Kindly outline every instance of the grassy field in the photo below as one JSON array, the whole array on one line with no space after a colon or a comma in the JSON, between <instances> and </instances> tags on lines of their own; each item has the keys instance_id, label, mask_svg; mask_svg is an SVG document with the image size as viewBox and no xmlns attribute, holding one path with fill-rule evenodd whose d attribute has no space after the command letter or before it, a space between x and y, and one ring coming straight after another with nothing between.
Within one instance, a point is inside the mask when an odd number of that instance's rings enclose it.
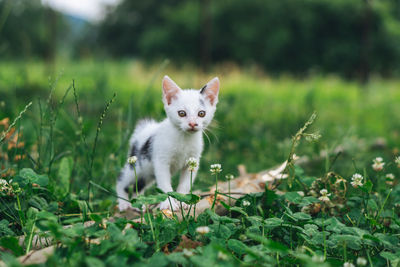
<instances>
[{"instance_id":1,"label":"grassy field","mask_svg":"<svg viewBox=\"0 0 400 267\"><path fill-rule=\"evenodd\" d=\"M398 263L400 221L399 217L400 188L398 182L400 171L394 161L400 150L400 81L375 78L365 85L335 77L310 76L302 79L289 76L269 77L256 69L239 69L230 65L217 66L209 73L203 73L190 66L173 67L166 62L150 66L137 62L97 62L59 63L55 66L34 62L26 63L0 62L0 131L5 131L28 103L32 102L1 143L1 174L9 186L1 192L0 247L3 259L10 263L18 256L30 250L29 238L34 233L47 233L60 243L57 253L48 260L48 265L111 265L116 262L122 264L153 264L209 266L217 261L221 265L265 265L322 264L340 266L346 261L355 263L358 257L364 257L371 267ZM144 225L123 220L109 224L106 229L96 226L85 230L80 222L90 219L98 221L113 214L116 199L113 194L115 180L126 159L128 139L137 119L151 117L161 120L165 117L161 100L161 79L166 73L183 88L200 88L212 77L219 76L221 83L220 100L213 125L206 143L195 188L201 189L213 184L215 180L209 173L209 164L220 163L223 167L222 179L228 173L237 174L237 164L244 164L249 172L258 172L288 159L293 137L315 110L317 118L307 132L321 134L320 140L309 142L302 139L295 152L302 158L292 174L296 182L290 189L288 182L282 183L278 189L289 191L281 197L271 191L242 197L230 217L219 216L210 210L198 217L182 221L164 218L158 213L149 217ZM178 250L174 253L161 253L161 247L173 252L179 246L183 235L202 244L193 250ZM349 182L355 172L364 175L363 186L353 189ZM376 172L371 168L372 160L381 156L386 163L384 171ZM99 246L88 245L82 237L105 237ZM210 233L200 236L195 232L197 226L209 226ZM331 194L329 203L319 200L325 187ZM17 245L14 236L26 235L24 246ZM336 180L347 179L347 187L337 187ZM120 231L129 222L134 228L125 234ZM396 179L391 183L385 179L386 173L393 173ZM62 230L62 224L75 224L72 230ZM251 207L243 205L244 200L251 202ZM304 191L304 197L295 192Z\"/></svg>"}]
</instances>

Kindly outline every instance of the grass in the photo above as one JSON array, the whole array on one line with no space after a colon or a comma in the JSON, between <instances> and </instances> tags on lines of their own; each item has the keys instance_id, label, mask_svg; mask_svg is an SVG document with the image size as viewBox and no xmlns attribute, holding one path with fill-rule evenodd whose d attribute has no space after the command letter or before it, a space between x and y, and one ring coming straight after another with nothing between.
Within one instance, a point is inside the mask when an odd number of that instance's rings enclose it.
<instances>
[{"instance_id":1,"label":"grass","mask_svg":"<svg viewBox=\"0 0 400 267\"><path fill-rule=\"evenodd\" d=\"M254 69L239 70L231 66L217 66L211 73L219 76L222 85L215 123L206 145L195 187L201 189L213 184L216 177L207 172L211 163L221 163L223 171L217 178L222 179L229 173L236 173L237 164L245 164L250 172L261 171L283 161L295 152L302 157L299 164L292 165L287 171L290 177L277 186L283 195L271 191L243 196L229 210L229 216L221 216L209 209L195 219L189 215L182 221L167 218L161 213L146 213L141 223L123 219L106 223L102 220L113 215L115 202L114 184L127 153L127 141L137 119L144 117L164 118L160 86L162 75L167 74L183 87L199 88L213 77L188 66L177 68L164 63L156 66L146 66L138 62L89 62L63 63L61 68L52 69L42 63L0 63L0 120L5 139L0 142L1 177L7 181L0 193L0 235L1 259L11 266L16 257L30 251L34 234L50 237L59 244L54 255L49 258L46 265L96 266L144 264L209 266L215 264L231 266L240 265L275 265L279 266L312 265L342 266L345 261L355 263L362 256L370 266L397 265L399 256L399 214L400 188L398 184L400 171L393 159L399 155L400 103L399 81L375 78L365 85L332 77L309 77L301 80L290 76L268 77ZM158 202L168 197L154 190L133 200L138 207ZM382 156L386 164L383 171L377 172L371 168L373 158ZM350 183L354 173L363 174L363 185L353 189ZM169 195L189 204L199 200L195 195ZM318 117L307 130L299 131L315 110ZM328 189L329 202L319 200L322 189ZM95 220L96 224L89 227L82 226L85 220ZM206 225L209 232L201 234L195 229ZM25 243L19 246L16 236L25 236ZM394 173L394 182L387 178L386 173ZM62 228L67 224L73 224L72 228ZM132 225L127 231L122 231L127 225ZM99 243L87 242L99 238Z\"/></svg>"}]
</instances>

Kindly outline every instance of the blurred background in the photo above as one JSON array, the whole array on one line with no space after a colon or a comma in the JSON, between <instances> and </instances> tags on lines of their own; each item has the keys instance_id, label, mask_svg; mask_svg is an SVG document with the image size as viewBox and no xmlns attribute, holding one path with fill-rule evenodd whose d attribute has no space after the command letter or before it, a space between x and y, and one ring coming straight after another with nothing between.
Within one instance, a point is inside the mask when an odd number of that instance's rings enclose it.
<instances>
[{"instance_id":1,"label":"blurred background","mask_svg":"<svg viewBox=\"0 0 400 267\"><path fill-rule=\"evenodd\" d=\"M2 60L15 59L25 60L38 59L54 62L60 59L140 59L147 63L153 63L168 58L176 65L189 63L206 71L214 64L228 62L241 66L256 65L269 74L291 73L297 75L303 75L311 72L324 73L334 73L346 78L356 78L366 82L372 73L388 77L398 74L399 70L400 45L400 2L396 0L340 0L336 1L320 0L297 1L293 0L273 1L252 0L248 1L232 0L223 1L201 0L192 0L180 1L174 0L158 1L94 0L83 1L73 0L0 0L1 14L1 38L0 55Z\"/></svg>"},{"instance_id":2,"label":"blurred background","mask_svg":"<svg viewBox=\"0 0 400 267\"><path fill-rule=\"evenodd\" d=\"M319 117L311 129L323 135L318 143L303 143L297 151L310 175L321 175L327 171L336 171L348 177L362 165L378 155L390 160L399 153L400 103L400 0L223 0L163 0L130 1L123 0L0 0L0 118L15 118L28 102L34 103L17 125L24 137L23 152L30 156L15 162L2 160L2 173L16 165L27 165L52 173L45 161L56 167L63 157L71 157L77 167L88 159L85 150L92 150L99 118L107 102L115 92L117 97L105 114L95 154L94 170L97 183L110 187L126 159L127 141L137 119L144 117L164 118L161 96L161 79L166 73L183 88L201 88L211 77L220 76L222 86L216 121L208 135L198 184L212 183L206 176L208 165L217 162L222 164L225 173L237 174L236 165L245 164L250 172L260 171L285 160L289 152L292 137L315 110ZM76 180L83 179L88 170L75 168ZM58 145L42 145L51 141Z\"/></svg>"}]
</instances>

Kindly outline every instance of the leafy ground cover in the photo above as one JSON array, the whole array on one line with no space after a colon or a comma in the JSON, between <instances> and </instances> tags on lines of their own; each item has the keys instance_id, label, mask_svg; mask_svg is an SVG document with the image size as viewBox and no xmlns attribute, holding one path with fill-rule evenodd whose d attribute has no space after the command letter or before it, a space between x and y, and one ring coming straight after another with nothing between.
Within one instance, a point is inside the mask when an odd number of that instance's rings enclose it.
<instances>
[{"instance_id":1,"label":"leafy ground cover","mask_svg":"<svg viewBox=\"0 0 400 267\"><path fill-rule=\"evenodd\" d=\"M262 266L323 265L340 266L344 265L397 266L399 262L400 192L398 181L400 170L398 157L400 112L398 82L375 79L366 86L329 77L298 80L291 78L263 78L251 70L240 72L234 69L221 73L222 86L215 135L207 145L195 187L200 189L215 183L215 176L208 171L210 165L217 162L223 164L219 179L225 179L225 175L236 172L236 164L243 163L252 171L265 169L292 156L294 151L302 156L299 163L288 168L289 178L260 193L246 195L236 200L233 207L226 206L228 213L220 216L211 208L195 217L188 216L182 221L159 212L145 213L141 222L125 219L107 220L114 215L115 197L113 187L120 168L126 160L126 143L135 121L142 116L163 117L158 81L162 73L170 73L183 86L200 87L207 79L189 68L184 72L163 66L147 69L138 63L100 63L71 63L62 74L47 80L45 65L37 63L0 65L1 180L0 235L1 259L8 265L18 265L15 258L32 250L34 235L50 237L57 246L55 252L44 265L54 266L65 265L75 266L156 265L209 266L213 264L232 266L241 265ZM167 197L153 189L135 202L148 205ZM295 135L315 109L319 117L306 131ZM179 199L192 204L198 197L174 195ZM89 219L97 222L86 228L83 223ZM18 236L24 236L23 244L18 243Z\"/></svg>"}]
</instances>

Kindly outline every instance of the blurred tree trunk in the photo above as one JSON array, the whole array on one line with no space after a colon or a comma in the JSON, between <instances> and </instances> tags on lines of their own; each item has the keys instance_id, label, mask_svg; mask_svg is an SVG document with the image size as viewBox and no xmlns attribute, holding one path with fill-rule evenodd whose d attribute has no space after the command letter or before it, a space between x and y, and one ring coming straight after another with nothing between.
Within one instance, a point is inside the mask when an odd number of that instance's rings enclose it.
<instances>
[{"instance_id":1,"label":"blurred tree trunk","mask_svg":"<svg viewBox=\"0 0 400 267\"><path fill-rule=\"evenodd\" d=\"M371 50L371 3L369 3L373 0L364 0L364 4L363 25L363 31L361 47L361 59L359 73L361 82L364 83L368 82L368 81L370 77L370 55L369 57Z\"/></svg>"},{"instance_id":2,"label":"blurred tree trunk","mask_svg":"<svg viewBox=\"0 0 400 267\"><path fill-rule=\"evenodd\" d=\"M200 61L201 67L203 71L207 71L211 60L211 45L212 39L211 41L212 31L212 20L210 7L211 3L211 0L200 0L201 9L200 14L200 51Z\"/></svg>"}]
</instances>

